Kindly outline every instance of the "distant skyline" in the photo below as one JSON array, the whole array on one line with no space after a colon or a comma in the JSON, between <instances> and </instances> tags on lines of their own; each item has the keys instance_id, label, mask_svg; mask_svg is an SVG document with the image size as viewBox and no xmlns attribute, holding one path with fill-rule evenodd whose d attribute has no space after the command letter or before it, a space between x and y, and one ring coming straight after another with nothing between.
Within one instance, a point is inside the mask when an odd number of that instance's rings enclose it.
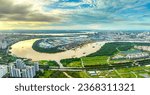
<instances>
[{"instance_id":1,"label":"distant skyline","mask_svg":"<svg viewBox=\"0 0 150 95\"><path fill-rule=\"evenodd\" d=\"M13 30L11 29L18 30L24 29L35 30L68 30L66 29L73 30L93 30L91 29L100 30L150 30L150 0L0 0L0 30Z\"/></svg>"}]
</instances>

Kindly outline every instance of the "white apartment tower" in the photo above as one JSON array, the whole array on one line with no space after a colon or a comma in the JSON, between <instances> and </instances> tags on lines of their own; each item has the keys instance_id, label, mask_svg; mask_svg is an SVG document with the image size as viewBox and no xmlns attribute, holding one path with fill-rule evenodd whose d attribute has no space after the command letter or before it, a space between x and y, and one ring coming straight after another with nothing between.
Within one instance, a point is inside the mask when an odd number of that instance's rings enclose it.
<instances>
[{"instance_id":1,"label":"white apartment tower","mask_svg":"<svg viewBox=\"0 0 150 95\"><path fill-rule=\"evenodd\" d=\"M20 69L24 69L26 66L22 60L21 59L17 59L15 63L16 63L16 68Z\"/></svg>"},{"instance_id":2,"label":"white apartment tower","mask_svg":"<svg viewBox=\"0 0 150 95\"><path fill-rule=\"evenodd\" d=\"M7 71L8 73L7 65L0 65L0 78L2 78L5 74L6 76Z\"/></svg>"},{"instance_id":3,"label":"white apartment tower","mask_svg":"<svg viewBox=\"0 0 150 95\"><path fill-rule=\"evenodd\" d=\"M23 78L27 78L28 77L27 74L27 69L22 69L22 76Z\"/></svg>"},{"instance_id":4,"label":"white apartment tower","mask_svg":"<svg viewBox=\"0 0 150 95\"><path fill-rule=\"evenodd\" d=\"M34 64L35 71L39 71L39 64L40 63L36 62Z\"/></svg>"}]
</instances>

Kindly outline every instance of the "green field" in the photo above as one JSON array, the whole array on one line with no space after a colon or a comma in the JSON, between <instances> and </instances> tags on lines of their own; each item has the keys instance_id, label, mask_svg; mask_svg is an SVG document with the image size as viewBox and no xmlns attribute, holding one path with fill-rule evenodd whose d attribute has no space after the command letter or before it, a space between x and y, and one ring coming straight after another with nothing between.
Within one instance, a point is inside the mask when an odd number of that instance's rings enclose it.
<instances>
[{"instance_id":1,"label":"green field","mask_svg":"<svg viewBox=\"0 0 150 95\"><path fill-rule=\"evenodd\" d=\"M107 60L108 58L108 56L96 56L94 57L84 57L82 58L84 66L88 66L91 65L89 66L94 65L99 65L108 64Z\"/></svg>"},{"instance_id":2,"label":"green field","mask_svg":"<svg viewBox=\"0 0 150 95\"><path fill-rule=\"evenodd\" d=\"M64 65L62 66L69 67L82 67L81 63L81 59L79 58L72 58L70 59L65 59L61 60L61 63Z\"/></svg>"},{"instance_id":3,"label":"green field","mask_svg":"<svg viewBox=\"0 0 150 95\"><path fill-rule=\"evenodd\" d=\"M68 74L74 78L90 78L90 76L87 72L81 71L79 72L67 72Z\"/></svg>"},{"instance_id":4,"label":"green field","mask_svg":"<svg viewBox=\"0 0 150 95\"><path fill-rule=\"evenodd\" d=\"M59 65L58 66L57 62L53 61L42 60L38 62L40 63L38 64L43 65L54 66L58 67Z\"/></svg>"},{"instance_id":5,"label":"green field","mask_svg":"<svg viewBox=\"0 0 150 95\"><path fill-rule=\"evenodd\" d=\"M38 74L34 77L37 78L69 78L61 71L54 71L46 70L43 72L38 72ZM75 72L67 71L66 73L72 77L75 78L90 78L90 75L84 71Z\"/></svg>"},{"instance_id":6,"label":"green field","mask_svg":"<svg viewBox=\"0 0 150 95\"><path fill-rule=\"evenodd\" d=\"M66 78L68 77L64 75L63 72L59 71L55 71L45 70L44 72L40 72L34 77L39 78Z\"/></svg>"}]
</instances>

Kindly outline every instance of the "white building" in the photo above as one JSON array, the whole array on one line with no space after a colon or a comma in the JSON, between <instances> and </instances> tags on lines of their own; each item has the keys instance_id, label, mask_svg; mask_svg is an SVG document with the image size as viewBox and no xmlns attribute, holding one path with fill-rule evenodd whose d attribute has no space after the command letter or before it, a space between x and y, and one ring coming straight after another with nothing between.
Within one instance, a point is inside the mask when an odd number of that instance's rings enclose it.
<instances>
[{"instance_id":1,"label":"white building","mask_svg":"<svg viewBox=\"0 0 150 95\"><path fill-rule=\"evenodd\" d=\"M8 71L7 66L8 65L0 65L0 78L1 78L5 75L6 75Z\"/></svg>"},{"instance_id":2,"label":"white building","mask_svg":"<svg viewBox=\"0 0 150 95\"><path fill-rule=\"evenodd\" d=\"M146 58L150 56L148 55L150 54L146 53L142 52L144 53L137 53L133 54L129 54L124 58L131 59L142 58Z\"/></svg>"},{"instance_id":3,"label":"white building","mask_svg":"<svg viewBox=\"0 0 150 95\"><path fill-rule=\"evenodd\" d=\"M23 78L27 78L28 77L27 74L27 69L23 69L22 72L22 76Z\"/></svg>"},{"instance_id":4,"label":"white building","mask_svg":"<svg viewBox=\"0 0 150 95\"><path fill-rule=\"evenodd\" d=\"M40 63L36 62L34 64L35 71L39 71L39 64Z\"/></svg>"},{"instance_id":5,"label":"white building","mask_svg":"<svg viewBox=\"0 0 150 95\"><path fill-rule=\"evenodd\" d=\"M12 64L9 68L10 76L13 77L18 77L16 78L21 77L21 73L20 69L15 68Z\"/></svg>"},{"instance_id":6,"label":"white building","mask_svg":"<svg viewBox=\"0 0 150 95\"><path fill-rule=\"evenodd\" d=\"M13 77L19 77L28 78L32 78L36 75L36 71L39 71L39 63L38 62L34 63L34 66L26 66L26 64L24 64L24 63L21 59L17 59L14 65L14 63L9 64L9 68L10 76Z\"/></svg>"},{"instance_id":7,"label":"white building","mask_svg":"<svg viewBox=\"0 0 150 95\"><path fill-rule=\"evenodd\" d=\"M8 45L9 44L5 41L0 41L0 49L6 49Z\"/></svg>"},{"instance_id":8,"label":"white building","mask_svg":"<svg viewBox=\"0 0 150 95\"><path fill-rule=\"evenodd\" d=\"M33 78L36 74L34 66L27 66L26 71L27 69L27 77L29 78Z\"/></svg>"},{"instance_id":9,"label":"white building","mask_svg":"<svg viewBox=\"0 0 150 95\"><path fill-rule=\"evenodd\" d=\"M150 51L150 46L136 46L133 48L139 49L145 51Z\"/></svg>"},{"instance_id":10,"label":"white building","mask_svg":"<svg viewBox=\"0 0 150 95\"><path fill-rule=\"evenodd\" d=\"M20 69L18 69L14 68L13 71L14 72L14 76L12 77L17 77L17 78L21 77L21 74Z\"/></svg>"},{"instance_id":11,"label":"white building","mask_svg":"<svg viewBox=\"0 0 150 95\"><path fill-rule=\"evenodd\" d=\"M9 72L11 77L13 77L15 74L15 72L13 72L14 67L15 68L14 64L9 64Z\"/></svg>"},{"instance_id":12,"label":"white building","mask_svg":"<svg viewBox=\"0 0 150 95\"><path fill-rule=\"evenodd\" d=\"M16 63L16 68L20 69L24 69L26 66L22 60L21 59L17 59L15 63Z\"/></svg>"}]
</instances>

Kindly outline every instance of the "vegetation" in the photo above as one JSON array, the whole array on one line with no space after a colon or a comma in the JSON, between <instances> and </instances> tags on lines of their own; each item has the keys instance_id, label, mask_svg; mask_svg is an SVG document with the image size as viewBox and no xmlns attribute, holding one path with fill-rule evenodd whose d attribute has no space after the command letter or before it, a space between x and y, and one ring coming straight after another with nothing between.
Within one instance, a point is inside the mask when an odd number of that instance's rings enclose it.
<instances>
[{"instance_id":1,"label":"vegetation","mask_svg":"<svg viewBox=\"0 0 150 95\"><path fill-rule=\"evenodd\" d=\"M150 46L150 43L138 43L124 42L114 42L112 43L107 43L98 51L92 54L88 55L88 57L99 56L111 56L118 52L118 50L122 51L126 51L132 48L136 45L138 45L142 46L143 45Z\"/></svg>"},{"instance_id":2,"label":"vegetation","mask_svg":"<svg viewBox=\"0 0 150 95\"><path fill-rule=\"evenodd\" d=\"M67 72L68 74L74 78L89 78L91 76L87 74L89 73L82 71L78 72Z\"/></svg>"},{"instance_id":3,"label":"vegetation","mask_svg":"<svg viewBox=\"0 0 150 95\"><path fill-rule=\"evenodd\" d=\"M63 65L63 66L68 67L82 67L80 58L72 58L68 59L64 59L60 61Z\"/></svg>"},{"instance_id":4,"label":"vegetation","mask_svg":"<svg viewBox=\"0 0 150 95\"><path fill-rule=\"evenodd\" d=\"M46 70L43 72L41 72L35 77L40 78L66 78L68 77L64 75L63 72L59 71L54 71Z\"/></svg>"},{"instance_id":5,"label":"vegetation","mask_svg":"<svg viewBox=\"0 0 150 95\"><path fill-rule=\"evenodd\" d=\"M43 65L54 66L58 67L59 66L56 61L50 61L46 60L43 60L39 61L40 65Z\"/></svg>"},{"instance_id":6,"label":"vegetation","mask_svg":"<svg viewBox=\"0 0 150 95\"><path fill-rule=\"evenodd\" d=\"M108 61L111 63L109 64L114 64L117 63L115 64L119 63L132 62L133 62L133 60L125 59L115 59Z\"/></svg>"},{"instance_id":7,"label":"vegetation","mask_svg":"<svg viewBox=\"0 0 150 95\"><path fill-rule=\"evenodd\" d=\"M108 56L97 56L93 57L84 57L82 58L84 66L86 66L99 65L108 64L107 59L108 61Z\"/></svg>"},{"instance_id":8,"label":"vegetation","mask_svg":"<svg viewBox=\"0 0 150 95\"><path fill-rule=\"evenodd\" d=\"M11 55L6 54L6 51L5 53L6 50L0 50L0 64L6 64L12 62L14 62L17 58Z\"/></svg>"},{"instance_id":9,"label":"vegetation","mask_svg":"<svg viewBox=\"0 0 150 95\"><path fill-rule=\"evenodd\" d=\"M98 76L106 78L139 78L150 77L150 67L141 66L139 67L134 67L128 68L124 68L112 70L108 70L100 71L98 74Z\"/></svg>"},{"instance_id":10,"label":"vegetation","mask_svg":"<svg viewBox=\"0 0 150 95\"><path fill-rule=\"evenodd\" d=\"M125 51L133 47L134 45L132 43L126 42L121 43L123 42L115 42L113 43L107 43L98 51L92 54L88 55L88 57L99 56L111 56L118 52L117 48L122 51Z\"/></svg>"}]
</instances>

